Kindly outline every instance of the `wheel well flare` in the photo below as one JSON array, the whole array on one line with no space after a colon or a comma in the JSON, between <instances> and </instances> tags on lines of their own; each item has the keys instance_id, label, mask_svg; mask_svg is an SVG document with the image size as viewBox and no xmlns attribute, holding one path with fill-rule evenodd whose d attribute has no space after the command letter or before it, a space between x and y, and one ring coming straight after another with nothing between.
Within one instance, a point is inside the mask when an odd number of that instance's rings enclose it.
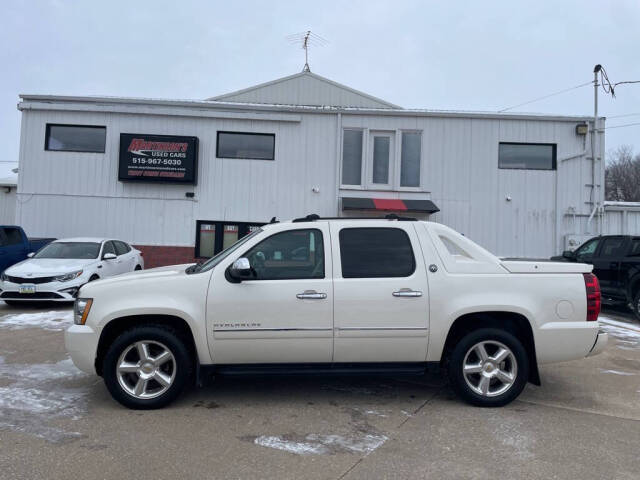
<instances>
[{"instance_id":1,"label":"wheel well flare","mask_svg":"<svg viewBox=\"0 0 640 480\"><path fill-rule=\"evenodd\" d=\"M496 311L494 312L482 312L466 314L456 319L449 330L445 343L441 360L441 364L445 364L453 348L459 340L472 331L481 328L495 328L502 329L512 334L521 341L527 352L529 358L530 368L529 382L540 386L539 370L538 370L535 349L535 343L532 329L530 323L526 317L518 313L512 312Z\"/></svg>"},{"instance_id":2,"label":"wheel well flare","mask_svg":"<svg viewBox=\"0 0 640 480\"><path fill-rule=\"evenodd\" d=\"M122 317L111 320L102 330L98 344L95 362L95 368L98 375L102 375L103 360L109 347L115 338L123 332L133 327L144 325L151 325L169 328L176 331L185 342L191 353L194 359L198 359L193 334L187 322L180 317L168 315L136 315Z\"/></svg>"}]
</instances>

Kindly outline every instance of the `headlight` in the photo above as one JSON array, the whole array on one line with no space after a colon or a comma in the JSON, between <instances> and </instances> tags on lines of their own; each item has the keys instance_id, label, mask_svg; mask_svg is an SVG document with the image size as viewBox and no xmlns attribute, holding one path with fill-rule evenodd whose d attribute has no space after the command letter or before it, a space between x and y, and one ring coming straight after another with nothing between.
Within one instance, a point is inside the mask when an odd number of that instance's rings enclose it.
<instances>
[{"instance_id":1,"label":"headlight","mask_svg":"<svg viewBox=\"0 0 640 480\"><path fill-rule=\"evenodd\" d=\"M79 270L80 271L77 271L62 275L55 277L54 280L60 282L64 282L72 280L82 275L83 271Z\"/></svg>"},{"instance_id":2,"label":"headlight","mask_svg":"<svg viewBox=\"0 0 640 480\"><path fill-rule=\"evenodd\" d=\"M8 281L8 277L3 271L0 275L0 281Z\"/></svg>"},{"instance_id":3,"label":"headlight","mask_svg":"<svg viewBox=\"0 0 640 480\"><path fill-rule=\"evenodd\" d=\"M93 299L81 298L75 299L74 308L74 323L77 325L84 325L92 305Z\"/></svg>"}]
</instances>

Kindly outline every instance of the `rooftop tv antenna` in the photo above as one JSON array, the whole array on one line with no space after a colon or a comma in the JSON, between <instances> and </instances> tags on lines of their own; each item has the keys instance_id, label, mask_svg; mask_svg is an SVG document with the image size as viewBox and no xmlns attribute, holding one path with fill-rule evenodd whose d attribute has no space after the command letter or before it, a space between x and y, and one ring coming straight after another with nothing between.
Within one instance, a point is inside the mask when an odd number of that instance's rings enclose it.
<instances>
[{"instance_id":1,"label":"rooftop tv antenna","mask_svg":"<svg viewBox=\"0 0 640 480\"><path fill-rule=\"evenodd\" d=\"M311 72L308 61L308 51L310 46L319 47L325 46L330 42L322 37L308 30L309 31L288 35L286 38L289 43L302 46L301 47L305 52L305 62L302 72Z\"/></svg>"}]
</instances>

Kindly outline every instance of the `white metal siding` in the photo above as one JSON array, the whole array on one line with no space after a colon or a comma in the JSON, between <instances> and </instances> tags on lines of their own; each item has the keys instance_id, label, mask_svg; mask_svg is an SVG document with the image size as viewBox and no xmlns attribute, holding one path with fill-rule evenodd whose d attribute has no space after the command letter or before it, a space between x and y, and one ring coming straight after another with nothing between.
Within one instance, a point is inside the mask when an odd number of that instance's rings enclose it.
<instances>
[{"instance_id":1,"label":"white metal siding","mask_svg":"<svg viewBox=\"0 0 640 480\"><path fill-rule=\"evenodd\" d=\"M13 225L16 221L16 187L11 187L10 191L6 193L6 187L0 187L0 224L5 225Z\"/></svg>"},{"instance_id":2,"label":"white metal siding","mask_svg":"<svg viewBox=\"0 0 640 480\"><path fill-rule=\"evenodd\" d=\"M17 219L31 235L63 237L84 235L120 237L133 243L151 245L194 245L196 220L218 220L266 222L273 216L283 219L314 213L330 216L338 215L339 195L432 199L441 211L431 217L460 231L500 256L549 256L562 251L566 234L582 233L593 205L589 203L591 164L585 151L585 138L575 135L575 120L498 119L494 118L351 113L333 114L303 112L270 120L257 120L247 111L247 119L198 117L181 114L149 114L144 106L145 115L132 113L31 110L23 110ZM349 127L376 130L419 130L423 132L421 191L406 192L338 190L341 129ZM199 137L198 186L118 182L117 168L120 133L186 135ZM107 143L105 154L44 151L45 123L106 125ZM275 161L215 158L217 130L251 131L276 134ZM558 171L498 170L498 146L500 142L557 143ZM187 191L196 193L193 199L185 198Z\"/></svg>"},{"instance_id":3,"label":"white metal siding","mask_svg":"<svg viewBox=\"0 0 640 480\"><path fill-rule=\"evenodd\" d=\"M242 91L218 97L215 99L229 102L300 105L358 107L379 108L390 108L391 104L340 86L311 74L302 74L280 81L274 82Z\"/></svg>"}]
</instances>

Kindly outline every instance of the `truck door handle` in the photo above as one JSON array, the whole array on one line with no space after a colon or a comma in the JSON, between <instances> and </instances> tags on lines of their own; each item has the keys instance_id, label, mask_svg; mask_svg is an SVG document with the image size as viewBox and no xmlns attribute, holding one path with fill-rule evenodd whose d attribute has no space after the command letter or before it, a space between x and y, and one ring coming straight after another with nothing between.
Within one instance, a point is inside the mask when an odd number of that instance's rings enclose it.
<instances>
[{"instance_id":1,"label":"truck door handle","mask_svg":"<svg viewBox=\"0 0 640 480\"><path fill-rule=\"evenodd\" d=\"M326 299L327 295L326 293L321 293L317 292L314 290L306 290L302 293L300 293L296 294L296 298L301 299L312 299L316 300L321 299Z\"/></svg>"},{"instance_id":2,"label":"truck door handle","mask_svg":"<svg viewBox=\"0 0 640 480\"><path fill-rule=\"evenodd\" d=\"M611 262L610 264L610 268L617 268L618 266L618 262Z\"/></svg>"},{"instance_id":3,"label":"truck door handle","mask_svg":"<svg viewBox=\"0 0 640 480\"><path fill-rule=\"evenodd\" d=\"M398 291L395 291L391 294L395 297L420 297L422 296L422 292L413 290L407 288L403 288Z\"/></svg>"}]
</instances>

